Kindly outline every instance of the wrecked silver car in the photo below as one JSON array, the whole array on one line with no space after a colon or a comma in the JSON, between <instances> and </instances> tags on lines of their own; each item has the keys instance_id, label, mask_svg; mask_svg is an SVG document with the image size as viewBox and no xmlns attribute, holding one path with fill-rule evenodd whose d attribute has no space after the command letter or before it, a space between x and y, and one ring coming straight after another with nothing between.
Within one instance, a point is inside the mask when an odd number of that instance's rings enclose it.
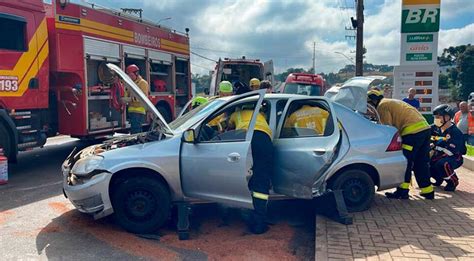
<instances>
[{"instance_id":1,"label":"wrecked silver car","mask_svg":"<svg viewBox=\"0 0 474 261\"><path fill-rule=\"evenodd\" d=\"M395 187L403 181L406 162L401 150L401 141L395 128L374 123L357 113L353 109L323 97L314 97L286 94L265 94L262 90L235 96L215 99L185 114L168 124L145 96L119 67L107 65L123 79L127 88L146 105L155 116L153 127L149 132L116 138L71 154L62 166L65 194L79 211L92 214L98 219L113 213L119 224L129 231L137 233L151 232L163 225L170 215L172 204L201 200L221 203L244 208L252 208L252 200L247 184L252 172L251 141L258 112L263 114L273 132L273 141L275 153L275 162L272 183L274 195L282 195L293 198L312 199L320 196L331 190L341 190L349 211L361 211L369 208L376 189L381 190ZM288 124L293 113L304 106L308 106L322 111L324 116L318 126L296 126ZM225 127L227 114L243 108L253 108L254 114L248 130L229 130Z\"/></svg>"}]
</instances>

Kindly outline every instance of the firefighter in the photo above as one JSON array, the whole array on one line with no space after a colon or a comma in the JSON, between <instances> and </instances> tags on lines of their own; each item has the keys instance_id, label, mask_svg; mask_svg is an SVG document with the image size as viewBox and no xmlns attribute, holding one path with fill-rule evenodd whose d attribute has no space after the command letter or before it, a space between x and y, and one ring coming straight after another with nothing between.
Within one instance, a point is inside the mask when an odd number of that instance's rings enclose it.
<instances>
[{"instance_id":1,"label":"firefighter","mask_svg":"<svg viewBox=\"0 0 474 261\"><path fill-rule=\"evenodd\" d=\"M285 121L284 128L303 128L315 130L316 134L320 135L324 134L324 132L328 116L329 116L329 112L321 108L314 106L314 107L306 104L292 113L291 113L287 120Z\"/></svg>"},{"instance_id":2,"label":"firefighter","mask_svg":"<svg viewBox=\"0 0 474 261\"><path fill-rule=\"evenodd\" d=\"M463 163L463 159L462 155L466 153L466 148L462 132L457 127L452 121L454 114L453 108L446 104L438 105L433 111L434 118L434 125L432 133L432 148L434 153L431 159L431 176L437 181L432 185L439 186L446 180L447 184L444 189L446 191L454 191L459 184L459 180L454 170L460 167Z\"/></svg>"},{"instance_id":3,"label":"firefighter","mask_svg":"<svg viewBox=\"0 0 474 261\"><path fill-rule=\"evenodd\" d=\"M194 97L191 103L191 108L193 109L199 106L207 103L208 101L209 100L205 97L201 96L197 96L195 97Z\"/></svg>"},{"instance_id":4,"label":"firefighter","mask_svg":"<svg viewBox=\"0 0 474 261\"><path fill-rule=\"evenodd\" d=\"M252 196L254 209L253 214L249 224L252 232L256 234L260 234L264 233L269 229L265 221L267 213L267 206L269 195L273 162L272 132L264 116L260 113L258 113L256 120L255 128L251 143L251 147L253 162L253 173L248 186ZM242 109L232 113L228 122L229 129L243 129L248 130L253 114L254 110L244 106Z\"/></svg>"},{"instance_id":5,"label":"firefighter","mask_svg":"<svg viewBox=\"0 0 474 261\"><path fill-rule=\"evenodd\" d=\"M228 81L221 81L219 84L219 97L233 96L233 89L232 84Z\"/></svg>"},{"instance_id":6,"label":"firefighter","mask_svg":"<svg viewBox=\"0 0 474 261\"><path fill-rule=\"evenodd\" d=\"M131 127L131 134L142 132L142 126L145 121L146 112L145 108L140 101L133 97L129 105L128 110ZM149 93L149 86L147 82L140 76L139 72L139 68L136 64L132 64L126 67L126 71L127 75L133 80L146 96L148 97Z\"/></svg>"},{"instance_id":7,"label":"firefighter","mask_svg":"<svg viewBox=\"0 0 474 261\"><path fill-rule=\"evenodd\" d=\"M252 78L249 83L250 89L253 90L258 90L260 88L260 84L261 84L259 79L255 78Z\"/></svg>"},{"instance_id":8,"label":"firefighter","mask_svg":"<svg viewBox=\"0 0 474 261\"><path fill-rule=\"evenodd\" d=\"M263 80L260 84L259 88L262 89L266 89L266 93L272 93L273 89L273 87L270 81L267 80Z\"/></svg>"},{"instance_id":9,"label":"firefighter","mask_svg":"<svg viewBox=\"0 0 474 261\"><path fill-rule=\"evenodd\" d=\"M218 132L222 132L225 130L226 114L227 113L222 113L210 121L207 125L212 128L215 128ZM221 81L219 85L219 97L233 96L233 89L232 84L228 81Z\"/></svg>"},{"instance_id":10,"label":"firefighter","mask_svg":"<svg viewBox=\"0 0 474 261\"><path fill-rule=\"evenodd\" d=\"M402 143L403 153L407 160L407 165L404 182L397 188L395 192L385 192L386 198L408 199L409 187L411 179L411 173L413 169L418 184L421 190L420 195L428 199L434 199L434 190L430 180L429 158L431 129L429 125L422 115L413 107L403 101L383 98L382 92L377 90L368 90L368 103L375 107L380 116L380 123L393 126L397 128L402 138Z\"/></svg>"}]
</instances>

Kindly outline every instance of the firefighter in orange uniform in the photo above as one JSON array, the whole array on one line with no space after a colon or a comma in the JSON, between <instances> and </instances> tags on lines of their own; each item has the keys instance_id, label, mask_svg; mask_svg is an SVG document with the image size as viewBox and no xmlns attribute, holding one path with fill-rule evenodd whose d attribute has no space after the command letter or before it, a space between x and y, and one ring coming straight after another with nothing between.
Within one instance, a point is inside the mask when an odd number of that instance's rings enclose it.
<instances>
[{"instance_id":1,"label":"firefighter in orange uniform","mask_svg":"<svg viewBox=\"0 0 474 261\"><path fill-rule=\"evenodd\" d=\"M133 97L130 102L128 107L128 111L131 127L131 134L139 133L143 131L142 126L145 121L146 113L145 107L141 103L140 101ZM136 64L132 64L126 67L126 71L127 75L133 80L146 96L148 97L149 93L149 86L146 80L141 77L139 73L139 68Z\"/></svg>"},{"instance_id":2,"label":"firefighter in orange uniform","mask_svg":"<svg viewBox=\"0 0 474 261\"><path fill-rule=\"evenodd\" d=\"M249 225L252 232L256 234L260 234L264 233L269 229L265 221L267 213L267 206L269 195L273 162L273 155L272 132L264 116L260 113L258 113L251 143L252 156L253 160L253 174L249 182L249 190L251 191L254 209L254 215ZM228 129L243 129L248 130L254 111L253 109L244 108L233 113L232 113L228 122Z\"/></svg>"},{"instance_id":3,"label":"firefighter in orange uniform","mask_svg":"<svg viewBox=\"0 0 474 261\"><path fill-rule=\"evenodd\" d=\"M303 128L312 129L319 135L324 134L326 124L329 113L325 110L321 108L308 105L305 104L299 109L292 113L288 118L285 123L284 128Z\"/></svg>"}]
</instances>

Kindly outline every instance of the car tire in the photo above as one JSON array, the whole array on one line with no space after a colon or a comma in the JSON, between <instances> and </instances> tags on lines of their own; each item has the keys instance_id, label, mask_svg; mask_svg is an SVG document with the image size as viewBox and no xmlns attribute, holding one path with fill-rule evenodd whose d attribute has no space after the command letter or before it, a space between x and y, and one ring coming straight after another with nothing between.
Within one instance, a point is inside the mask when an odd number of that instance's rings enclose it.
<instances>
[{"instance_id":1,"label":"car tire","mask_svg":"<svg viewBox=\"0 0 474 261\"><path fill-rule=\"evenodd\" d=\"M354 169L356 170L348 170L344 172L339 175L331 182L329 187L333 190L342 190L343 195L346 205L348 212L358 212L366 210L369 208L373 200L375 192L375 186L373 181L371 177L364 171Z\"/></svg>"},{"instance_id":2,"label":"car tire","mask_svg":"<svg viewBox=\"0 0 474 261\"><path fill-rule=\"evenodd\" d=\"M112 203L114 210L115 221L126 230L133 233L141 234L154 232L165 224L170 214L170 196L167 188L162 182L150 177L136 177L122 181L117 184L112 196Z\"/></svg>"}]
</instances>

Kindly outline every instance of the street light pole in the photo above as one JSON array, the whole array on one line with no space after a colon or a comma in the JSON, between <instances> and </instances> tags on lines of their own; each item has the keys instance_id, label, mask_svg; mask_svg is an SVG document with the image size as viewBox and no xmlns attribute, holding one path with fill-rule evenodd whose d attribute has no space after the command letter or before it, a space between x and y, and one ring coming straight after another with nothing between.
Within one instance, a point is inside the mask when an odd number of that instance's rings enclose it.
<instances>
[{"instance_id":1,"label":"street light pole","mask_svg":"<svg viewBox=\"0 0 474 261\"><path fill-rule=\"evenodd\" d=\"M160 25L161 22L164 21L172 19L171 17L165 17L167 18L163 18L159 20L158 19L157 25Z\"/></svg>"},{"instance_id":2,"label":"street light pole","mask_svg":"<svg viewBox=\"0 0 474 261\"><path fill-rule=\"evenodd\" d=\"M350 57L341 52L336 52L338 51L334 52L334 53L339 54L343 56L347 59L353 64L355 64L354 60L352 60L354 59Z\"/></svg>"}]
</instances>

